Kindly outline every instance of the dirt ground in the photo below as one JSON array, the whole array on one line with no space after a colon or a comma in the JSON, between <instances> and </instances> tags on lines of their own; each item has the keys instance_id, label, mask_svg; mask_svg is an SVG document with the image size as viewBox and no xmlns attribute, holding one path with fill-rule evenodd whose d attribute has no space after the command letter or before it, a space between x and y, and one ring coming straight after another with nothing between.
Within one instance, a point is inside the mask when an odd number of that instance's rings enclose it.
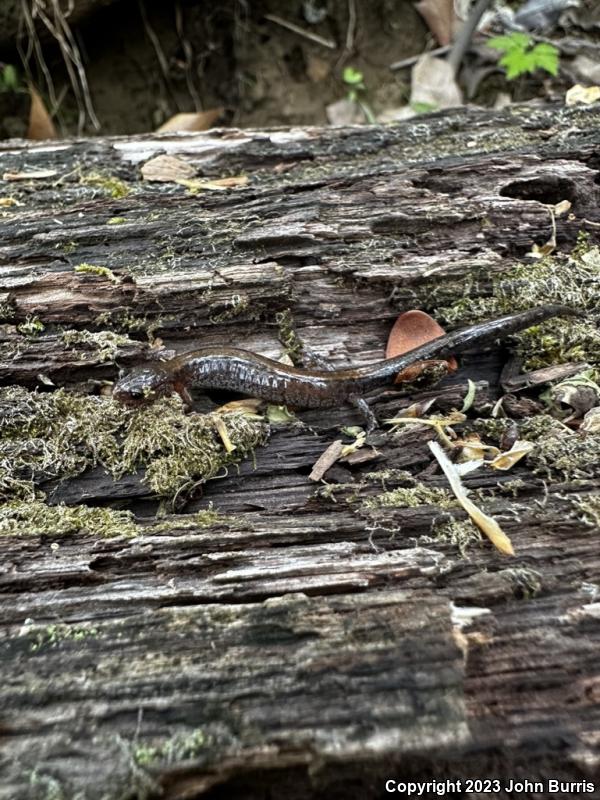
<instances>
[{"instance_id":1,"label":"dirt ground","mask_svg":"<svg viewBox=\"0 0 600 800\"><path fill-rule=\"evenodd\" d=\"M438 46L412 0L232 0L211 3L194 0L60 0L60 9L73 8L65 17L51 20L59 30L50 34L40 20L53 4L40 0L28 0L23 5L7 0L0 4L0 64L14 64L19 73L19 91L7 91L0 79L0 138L26 135L29 103L28 86L22 64L28 62L31 78L52 116L59 135L96 134L134 134L155 130L176 113L223 109L213 124L262 127L277 125L319 125L328 123L327 106L348 96L349 86L342 80L346 66L358 71L365 77L363 98L376 117L407 104L410 92L410 69L390 70L390 64ZM562 58L559 78L522 77L508 85L501 69L475 61L462 81L468 101L492 107L500 92L508 90L514 101L530 99L562 100L566 88L573 83L568 72L569 57ZM590 25L575 35L600 35L600 13L595 0L582 0L581 13ZM39 22L28 27L22 20L25 7ZM87 87L74 92L83 74ZM72 57L73 51L82 58L80 68Z\"/></svg>"},{"instance_id":2,"label":"dirt ground","mask_svg":"<svg viewBox=\"0 0 600 800\"><path fill-rule=\"evenodd\" d=\"M104 134L137 133L153 130L177 112L223 107L222 124L257 126L327 123L326 105L346 96L348 89L342 79L343 68L350 65L363 73L369 100L375 111L407 102L409 72L390 72L389 65L400 58L422 52L431 36L410 0L231 0L213 3L154 0L122 0L97 9L73 29L84 61L93 106ZM77 134L78 109L59 48L50 38L42 39L43 52L58 98L57 124L63 134ZM271 14L336 44L333 50L266 18ZM15 59L9 48L5 47L0 60ZM88 117L83 132L95 133ZM38 64L39 84L45 84ZM16 117L22 105L14 101Z\"/></svg>"}]
</instances>

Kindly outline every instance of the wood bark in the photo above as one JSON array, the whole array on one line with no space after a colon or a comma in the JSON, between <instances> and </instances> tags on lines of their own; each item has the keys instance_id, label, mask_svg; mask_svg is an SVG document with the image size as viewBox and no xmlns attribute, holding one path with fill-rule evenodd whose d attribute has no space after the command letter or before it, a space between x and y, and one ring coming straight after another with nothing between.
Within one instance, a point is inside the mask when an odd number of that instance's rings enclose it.
<instances>
[{"instance_id":1,"label":"wood bark","mask_svg":"<svg viewBox=\"0 0 600 800\"><path fill-rule=\"evenodd\" d=\"M470 488L493 489L484 505L513 539L518 556L506 559L484 543L462 555L454 545L435 542L431 528L447 512L433 505L380 509L376 516L350 501L359 488L364 500L383 490L366 472L397 468L419 475L431 464L431 429L411 429L398 438L376 432L368 463L338 463L325 475L330 488L308 480L312 465L345 425L361 422L354 409L342 408L299 413L303 426L273 428L269 443L227 476L209 482L185 512L213 506L224 518L206 530L186 514L166 515L160 533L152 528L157 504L139 475L115 481L99 469L52 487L52 502L114 504L135 510L149 534L132 539L100 539L82 534L53 542L31 532L0 538L2 643L0 798L143 798L384 797L386 779L596 780L600 769L600 628L598 531L571 512L577 486L535 476L524 465L499 478L476 474L464 480ZM302 342L335 365L366 363L383 357L387 330L400 311L415 305L435 308L464 284L473 298L489 296L493 276L551 237L550 205L569 199L572 213L557 217L557 251L570 252L582 230L599 240L600 109L593 107L444 112L389 127L212 132L33 144L6 141L0 147L0 174L53 170L45 179L5 180L0 193L22 204L3 209L0 251L0 300L8 314L0 332L0 382L40 386L40 376L70 388L116 377L117 367L151 356L145 331L161 338L163 352L209 343L236 344L279 358L277 315L288 310ZM496 400L505 350L466 356L456 377L431 391L441 410L461 406L468 376L477 381L477 403ZM191 194L181 185L143 181L140 166L162 152L191 163L204 180L246 174L247 188ZM126 332L130 339L106 360L84 345L65 345L65 329ZM387 392L372 403L380 419L391 416L416 398ZM128 194L113 198L96 173L121 180ZM17 327L35 318L47 327L38 339L27 338ZM81 263L107 267L109 274L75 271ZM447 486L438 472L427 477L428 487ZM523 482L515 499L509 486L517 477ZM568 796L591 796L582 787Z\"/></svg>"}]
</instances>

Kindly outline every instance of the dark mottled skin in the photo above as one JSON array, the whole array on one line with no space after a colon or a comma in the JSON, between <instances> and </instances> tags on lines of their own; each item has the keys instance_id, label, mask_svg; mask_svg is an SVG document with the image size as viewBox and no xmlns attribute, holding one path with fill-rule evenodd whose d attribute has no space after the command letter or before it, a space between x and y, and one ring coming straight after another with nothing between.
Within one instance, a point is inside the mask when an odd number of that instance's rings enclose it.
<instances>
[{"instance_id":1,"label":"dark mottled skin","mask_svg":"<svg viewBox=\"0 0 600 800\"><path fill-rule=\"evenodd\" d=\"M547 305L482 323L441 336L402 355L365 366L331 371L324 371L292 367L242 349L222 347L201 348L181 355L161 364L135 368L116 383L113 397L127 404L136 404L150 401L177 391L188 401L191 386L209 389L226 389L263 399L269 402L299 408L318 408L335 407L377 388L393 384L396 374L417 362L441 358L460 353L475 345L482 346L555 316L570 316L579 313L567 307L558 305Z\"/></svg>"}]
</instances>

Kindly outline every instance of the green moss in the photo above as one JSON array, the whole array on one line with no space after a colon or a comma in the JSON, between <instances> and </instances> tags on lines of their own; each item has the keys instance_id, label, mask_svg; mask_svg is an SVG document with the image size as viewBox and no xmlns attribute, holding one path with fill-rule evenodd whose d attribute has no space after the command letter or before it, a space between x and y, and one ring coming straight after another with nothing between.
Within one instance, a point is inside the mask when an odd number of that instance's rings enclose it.
<instances>
[{"instance_id":1,"label":"green moss","mask_svg":"<svg viewBox=\"0 0 600 800\"><path fill-rule=\"evenodd\" d=\"M469 296L470 285L452 304L437 310L436 317L447 324L460 326L550 303L566 304L594 315L600 311L600 248L589 246L586 238L581 236L577 245L569 256L558 254L546 257L532 263L517 264L493 277L490 296L474 298ZM534 369L571 360L585 361L600 367L600 335L594 323L588 320L554 318L515 335L517 353L524 359L524 369Z\"/></svg>"},{"instance_id":2,"label":"green moss","mask_svg":"<svg viewBox=\"0 0 600 800\"><path fill-rule=\"evenodd\" d=\"M586 524L600 531L600 495L588 495L583 498L578 496L570 499L570 502L578 518Z\"/></svg>"},{"instance_id":3,"label":"green moss","mask_svg":"<svg viewBox=\"0 0 600 800\"><path fill-rule=\"evenodd\" d=\"M9 294L4 294L0 296L0 322L8 322L13 320L16 314L16 309L14 301L11 299Z\"/></svg>"},{"instance_id":4,"label":"green moss","mask_svg":"<svg viewBox=\"0 0 600 800\"><path fill-rule=\"evenodd\" d=\"M528 456L528 463L535 473L550 477L567 481L597 477L600 473L600 434L588 434L584 437L578 435L550 416L541 414L524 420L519 427L519 439L536 442L536 447Z\"/></svg>"},{"instance_id":5,"label":"green moss","mask_svg":"<svg viewBox=\"0 0 600 800\"><path fill-rule=\"evenodd\" d=\"M121 180L113 176L106 175L96 172L91 172L80 177L80 183L87 186L101 189L106 195L116 199L120 199L125 197L130 194L131 190L129 186Z\"/></svg>"},{"instance_id":6,"label":"green moss","mask_svg":"<svg viewBox=\"0 0 600 800\"><path fill-rule=\"evenodd\" d=\"M75 266L73 270L77 273L90 274L105 278L113 283L117 283L120 281L115 274L107 267L95 265L87 263L82 263Z\"/></svg>"},{"instance_id":7,"label":"green moss","mask_svg":"<svg viewBox=\"0 0 600 800\"><path fill-rule=\"evenodd\" d=\"M178 734L160 743L152 745L148 744L137 745L133 749L133 758L138 766L151 766L163 761L169 764L188 759L192 759L201 754L207 745L207 739L202 729L197 729L188 734Z\"/></svg>"},{"instance_id":8,"label":"green moss","mask_svg":"<svg viewBox=\"0 0 600 800\"><path fill-rule=\"evenodd\" d=\"M234 294L225 302L219 302L211 311L209 318L210 322L214 324L220 324L238 317L248 310L250 306L250 298L244 294Z\"/></svg>"},{"instance_id":9,"label":"green moss","mask_svg":"<svg viewBox=\"0 0 600 800\"><path fill-rule=\"evenodd\" d=\"M466 520L453 520L436 524L434 530L434 541L441 544L449 544L458 548L459 552L462 557L466 557L468 549L474 544L482 541L482 536L480 530L468 519Z\"/></svg>"},{"instance_id":10,"label":"green moss","mask_svg":"<svg viewBox=\"0 0 600 800\"><path fill-rule=\"evenodd\" d=\"M57 537L80 533L106 538L122 536L130 537L137 536L139 532L131 512L104 508L97 508L85 506L67 506L63 505L49 506L38 500L8 502L0 506L0 534L9 535L44 535L50 537Z\"/></svg>"},{"instance_id":11,"label":"green moss","mask_svg":"<svg viewBox=\"0 0 600 800\"><path fill-rule=\"evenodd\" d=\"M18 332L28 337L35 338L43 332L45 328L44 324L35 316L29 316L25 322L18 325L17 328Z\"/></svg>"},{"instance_id":12,"label":"green moss","mask_svg":"<svg viewBox=\"0 0 600 800\"><path fill-rule=\"evenodd\" d=\"M508 578L512 585L514 594L523 599L531 599L539 595L542 590L542 578L539 572L532 569L521 567L502 570L499 574Z\"/></svg>"},{"instance_id":13,"label":"green moss","mask_svg":"<svg viewBox=\"0 0 600 800\"><path fill-rule=\"evenodd\" d=\"M126 218L117 216L116 217L112 217L107 220L107 224L110 225L117 225L125 223L128 221Z\"/></svg>"},{"instance_id":14,"label":"green moss","mask_svg":"<svg viewBox=\"0 0 600 800\"><path fill-rule=\"evenodd\" d=\"M388 468L367 472L364 476L365 480L375 482L381 483L382 489L387 490L388 483L415 483L415 477L407 470L395 468Z\"/></svg>"},{"instance_id":15,"label":"green moss","mask_svg":"<svg viewBox=\"0 0 600 800\"><path fill-rule=\"evenodd\" d=\"M288 308L283 311L276 314L275 320L278 327L279 335L279 340L285 349L285 351L294 364L297 362L303 351L303 344L294 327L291 310Z\"/></svg>"},{"instance_id":16,"label":"green moss","mask_svg":"<svg viewBox=\"0 0 600 800\"><path fill-rule=\"evenodd\" d=\"M422 484L407 488L399 488L380 494L368 499L364 503L364 508L373 509L385 507L417 507L423 505L436 505L442 508L456 507L457 503L452 494L445 489L429 488Z\"/></svg>"},{"instance_id":17,"label":"green moss","mask_svg":"<svg viewBox=\"0 0 600 800\"><path fill-rule=\"evenodd\" d=\"M74 241L70 241L61 245L62 252L66 255L70 255L77 250L77 243Z\"/></svg>"},{"instance_id":18,"label":"green moss","mask_svg":"<svg viewBox=\"0 0 600 800\"><path fill-rule=\"evenodd\" d=\"M118 353L119 348L133 345L134 343L129 337L109 331L92 332L87 330L68 330L61 333L61 340L66 346L71 347L78 345L84 345L89 346L98 351L96 355L100 362L114 361Z\"/></svg>"},{"instance_id":19,"label":"green moss","mask_svg":"<svg viewBox=\"0 0 600 800\"><path fill-rule=\"evenodd\" d=\"M44 628L31 630L29 628L27 632L30 639L31 643L29 648L31 652L37 652L43 648L48 647L55 647L62 641L68 640L77 641L81 641L88 638L95 638L98 634L98 629L90 626L73 626L65 624L54 624Z\"/></svg>"},{"instance_id":20,"label":"green moss","mask_svg":"<svg viewBox=\"0 0 600 800\"><path fill-rule=\"evenodd\" d=\"M238 411L221 414L185 414L182 401L178 396L162 399L147 407L126 409L109 398L74 395L61 389L51 393L36 394L21 387L0 388L0 498L7 500L36 498L36 484L43 480L71 477L99 465L116 478L144 467L146 482L152 492L171 501L184 498L200 484L227 470L228 465L239 462L267 439L268 427L261 418ZM234 449L229 451L218 433L222 425Z\"/></svg>"}]
</instances>

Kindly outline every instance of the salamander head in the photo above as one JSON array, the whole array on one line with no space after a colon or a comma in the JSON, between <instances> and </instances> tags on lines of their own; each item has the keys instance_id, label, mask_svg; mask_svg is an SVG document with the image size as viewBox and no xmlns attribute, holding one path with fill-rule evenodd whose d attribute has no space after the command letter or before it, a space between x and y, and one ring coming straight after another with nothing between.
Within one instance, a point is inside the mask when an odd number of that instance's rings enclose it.
<instances>
[{"instance_id":1,"label":"salamander head","mask_svg":"<svg viewBox=\"0 0 600 800\"><path fill-rule=\"evenodd\" d=\"M159 398L172 394L175 388L173 375L171 371L159 365L135 367L119 379L113 387L113 397L118 401L126 405L135 406L148 404Z\"/></svg>"}]
</instances>

